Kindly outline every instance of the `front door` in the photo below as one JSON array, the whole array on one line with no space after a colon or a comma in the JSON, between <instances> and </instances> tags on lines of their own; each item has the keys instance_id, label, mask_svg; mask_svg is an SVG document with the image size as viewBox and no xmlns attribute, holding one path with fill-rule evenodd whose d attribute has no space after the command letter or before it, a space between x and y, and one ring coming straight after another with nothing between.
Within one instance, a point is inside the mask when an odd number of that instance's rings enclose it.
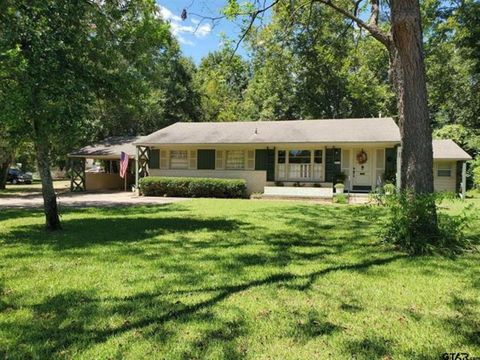
<instances>
[{"instance_id":1,"label":"front door","mask_svg":"<svg viewBox=\"0 0 480 360\"><path fill-rule=\"evenodd\" d=\"M353 150L353 159L352 178L353 186L371 186L372 184L371 166L372 162L372 153L369 149L358 148Z\"/></svg>"}]
</instances>

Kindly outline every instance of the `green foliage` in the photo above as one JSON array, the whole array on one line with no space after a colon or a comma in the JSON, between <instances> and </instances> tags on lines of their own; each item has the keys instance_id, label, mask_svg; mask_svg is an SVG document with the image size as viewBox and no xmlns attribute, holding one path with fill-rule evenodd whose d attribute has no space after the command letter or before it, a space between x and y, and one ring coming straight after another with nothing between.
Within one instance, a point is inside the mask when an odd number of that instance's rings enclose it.
<instances>
[{"instance_id":1,"label":"green foliage","mask_svg":"<svg viewBox=\"0 0 480 360\"><path fill-rule=\"evenodd\" d=\"M348 196L347 194L339 193L334 195L332 201L333 203L344 204L348 204Z\"/></svg>"},{"instance_id":2,"label":"green foliage","mask_svg":"<svg viewBox=\"0 0 480 360\"><path fill-rule=\"evenodd\" d=\"M141 179L139 184L141 193L147 196L160 196L183 197L205 197L228 198L242 198L246 196L246 181L243 179L228 179L206 178L170 177L146 177Z\"/></svg>"},{"instance_id":3,"label":"green foliage","mask_svg":"<svg viewBox=\"0 0 480 360\"><path fill-rule=\"evenodd\" d=\"M383 190L384 194L389 195L395 194L396 192L396 186L393 184L388 183L383 186Z\"/></svg>"},{"instance_id":4,"label":"green foliage","mask_svg":"<svg viewBox=\"0 0 480 360\"><path fill-rule=\"evenodd\" d=\"M477 189L480 189L480 164L477 164L473 169L472 174L473 172L473 180L474 184ZM477 163L480 162L477 158Z\"/></svg>"},{"instance_id":5,"label":"green foliage","mask_svg":"<svg viewBox=\"0 0 480 360\"><path fill-rule=\"evenodd\" d=\"M425 56L429 102L429 108L433 123L437 126L448 124L460 124L477 132L480 127L478 115L480 111L480 68L477 54L479 48L477 39L480 32L480 22L474 20L480 16L480 7L478 2L469 0L460 2L432 0L422 2L425 38Z\"/></svg>"},{"instance_id":6,"label":"green foliage","mask_svg":"<svg viewBox=\"0 0 480 360\"><path fill-rule=\"evenodd\" d=\"M447 254L453 254L461 252L467 248L469 244L465 234L465 230L471 222L469 215L465 212L460 215L448 215L437 212L436 201L442 200L442 195L430 194L416 194L409 191L384 197L383 200L388 212L384 227L381 231L381 236L385 242L393 244L412 255L425 255L437 252ZM432 223L431 218L436 219L438 224ZM443 200L450 198L446 195Z\"/></svg>"},{"instance_id":7,"label":"green foliage","mask_svg":"<svg viewBox=\"0 0 480 360\"><path fill-rule=\"evenodd\" d=\"M354 117L365 117L378 116L379 112L386 114L391 113L395 107L393 94L388 83L388 55L381 45L369 37L357 34L341 15L324 5L315 3L308 7L294 9L293 3L283 2L276 5L273 11L272 21L264 27L252 31L248 38L248 45L253 55L252 63L253 75L246 91L242 108L245 118L253 120L280 119Z\"/></svg>"},{"instance_id":8,"label":"green foliage","mask_svg":"<svg viewBox=\"0 0 480 360\"><path fill-rule=\"evenodd\" d=\"M195 85L201 95L201 120L206 121L228 121L241 120L239 108L242 99L243 93L248 83L249 75L249 68L248 63L239 56L234 54L230 44L226 43L221 50L211 53L204 57L201 62L195 76Z\"/></svg>"},{"instance_id":9,"label":"green foliage","mask_svg":"<svg viewBox=\"0 0 480 360\"><path fill-rule=\"evenodd\" d=\"M0 120L9 127L10 132L29 140L42 138L48 145L51 159L62 157L74 148L104 136L148 133L176 121L193 121L199 118L199 98L192 84L195 67L190 61L182 57L178 44L171 34L169 24L157 16L157 6L153 0L130 0L125 6L117 2L61 1L48 0L31 5L28 1L8 1L3 4L0 13L0 93L0 104L5 111L0 112Z\"/></svg>"}]
</instances>

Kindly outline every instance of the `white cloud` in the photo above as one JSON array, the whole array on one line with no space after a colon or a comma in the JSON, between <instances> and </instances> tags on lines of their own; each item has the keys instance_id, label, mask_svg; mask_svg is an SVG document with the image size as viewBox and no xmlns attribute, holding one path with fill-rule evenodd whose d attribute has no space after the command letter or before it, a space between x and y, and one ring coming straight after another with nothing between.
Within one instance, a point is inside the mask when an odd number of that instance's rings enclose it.
<instances>
[{"instance_id":1,"label":"white cloud","mask_svg":"<svg viewBox=\"0 0 480 360\"><path fill-rule=\"evenodd\" d=\"M167 21L171 21L180 22L182 21L180 16L175 15L167 8L161 5L158 5L163 19Z\"/></svg>"},{"instance_id":2,"label":"white cloud","mask_svg":"<svg viewBox=\"0 0 480 360\"><path fill-rule=\"evenodd\" d=\"M204 37L208 35L212 30L212 28L210 24L208 23L206 23L201 25L196 29L196 33L195 33L197 37Z\"/></svg>"},{"instance_id":3,"label":"white cloud","mask_svg":"<svg viewBox=\"0 0 480 360\"><path fill-rule=\"evenodd\" d=\"M189 35L193 36L197 38L203 38L210 34L212 30L211 24L207 23L202 24L196 19L189 19L185 26L180 16L175 15L174 13L167 8L161 5L158 5L162 18L170 23L172 34L177 38L180 43L187 45L194 45L194 42L186 38L185 35Z\"/></svg>"},{"instance_id":4,"label":"white cloud","mask_svg":"<svg viewBox=\"0 0 480 360\"><path fill-rule=\"evenodd\" d=\"M193 47L194 43L194 42L185 38L184 37L180 35L176 35L177 40L182 44L187 45L192 45Z\"/></svg>"}]
</instances>

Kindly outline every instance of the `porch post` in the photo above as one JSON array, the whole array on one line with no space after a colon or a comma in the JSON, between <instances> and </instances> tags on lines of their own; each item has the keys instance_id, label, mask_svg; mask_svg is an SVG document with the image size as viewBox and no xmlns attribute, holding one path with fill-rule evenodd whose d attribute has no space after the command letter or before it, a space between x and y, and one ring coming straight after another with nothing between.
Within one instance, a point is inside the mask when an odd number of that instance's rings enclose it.
<instances>
[{"instance_id":1,"label":"porch post","mask_svg":"<svg viewBox=\"0 0 480 360\"><path fill-rule=\"evenodd\" d=\"M73 192L74 190L74 162L73 158L69 158L70 166L70 192Z\"/></svg>"},{"instance_id":2,"label":"porch post","mask_svg":"<svg viewBox=\"0 0 480 360\"><path fill-rule=\"evenodd\" d=\"M464 199L465 199L466 193L466 161L463 161L462 164L462 174L461 191L461 198Z\"/></svg>"},{"instance_id":3,"label":"porch post","mask_svg":"<svg viewBox=\"0 0 480 360\"><path fill-rule=\"evenodd\" d=\"M397 149L397 160L396 165L397 163L396 176L396 185L397 191L398 193L401 189L401 148L402 150L401 146L398 146Z\"/></svg>"},{"instance_id":4,"label":"porch post","mask_svg":"<svg viewBox=\"0 0 480 360\"><path fill-rule=\"evenodd\" d=\"M136 195L139 195L139 148L137 145L135 148L135 191Z\"/></svg>"}]
</instances>

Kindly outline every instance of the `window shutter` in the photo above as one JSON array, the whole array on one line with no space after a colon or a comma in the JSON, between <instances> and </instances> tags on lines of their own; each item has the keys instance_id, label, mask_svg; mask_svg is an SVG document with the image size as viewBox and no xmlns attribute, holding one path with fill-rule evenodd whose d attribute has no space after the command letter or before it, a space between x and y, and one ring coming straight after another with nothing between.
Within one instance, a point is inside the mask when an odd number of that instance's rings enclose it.
<instances>
[{"instance_id":1,"label":"window shutter","mask_svg":"<svg viewBox=\"0 0 480 360\"><path fill-rule=\"evenodd\" d=\"M247 157L247 162L246 169L250 170L254 170L255 162L255 151L253 150L247 150L247 154L246 159Z\"/></svg>"},{"instance_id":2,"label":"window shutter","mask_svg":"<svg viewBox=\"0 0 480 360\"><path fill-rule=\"evenodd\" d=\"M218 169L223 169L224 167L224 151L222 150L216 150L216 163L215 168Z\"/></svg>"},{"instance_id":3,"label":"window shutter","mask_svg":"<svg viewBox=\"0 0 480 360\"><path fill-rule=\"evenodd\" d=\"M397 161L397 148L389 148L385 149L385 159L384 157L385 165L385 173L394 174L396 173Z\"/></svg>"},{"instance_id":4,"label":"window shutter","mask_svg":"<svg viewBox=\"0 0 480 360\"><path fill-rule=\"evenodd\" d=\"M255 152L255 170L267 170L267 151L269 150L263 149L257 149Z\"/></svg>"},{"instance_id":5,"label":"window shutter","mask_svg":"<svg viewBox=\"0 0 480 360\"><path fill-rule=\"evenodd\" d=\"M213 149L203 149L197 151L197 169L214 170L215 168L215 150Z\"/></svg>"},{"instance_id":6,"label":"window shutter","mask_svg":"<svg viewBox=\"0 0 480 360\"><path fill-rule=\"evenodd\" d=\"M197 167L197 152L196 150L192 150L190 151L189 152L189 169L196 169Z\"/></svg>"},{"instance_id":7,"label":"window shutter","mask_svg":"<svg viewBox=\"0 0 480 360\"><path fill-rule=\"evenodd\" d=\"M160 169L168 169L168 150L160 150Z\"/></svg>"},{"instance_id":8,"label":"window shutter","mask_svg":"<svg viewBox=\"0 0 480 360\"><path fill-rule=\"evenodd\" d=\"M148 165L149 169L159 169L159 150L157 149L150 149L148 153Z\"/></svg>"}]
</instances>

